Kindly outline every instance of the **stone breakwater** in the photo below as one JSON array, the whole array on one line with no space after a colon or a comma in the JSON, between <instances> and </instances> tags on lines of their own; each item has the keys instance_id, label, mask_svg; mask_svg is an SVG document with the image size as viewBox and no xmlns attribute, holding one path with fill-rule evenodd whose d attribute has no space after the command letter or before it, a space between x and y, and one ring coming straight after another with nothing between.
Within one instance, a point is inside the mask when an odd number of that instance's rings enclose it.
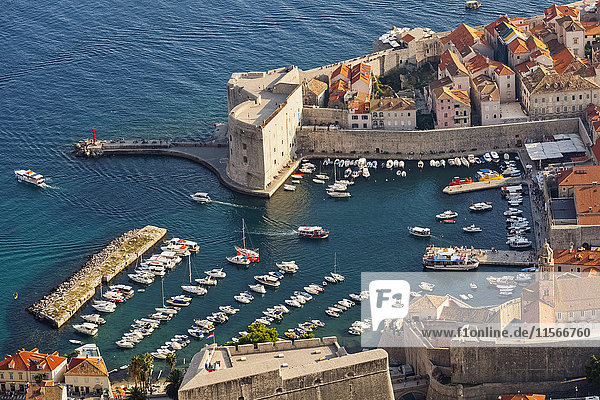
<instances>
[{"instance_id":1,"label":"stone breakwater","mask_svg":"<svg viewBox=\"0 0 600 400\"><path fill-rule=\"evenodd\" d=\"M152 226L147 226L141 229L135 229L127 232L112 241L101 251L90 256L84 266L55 288L46 296L27 308L27 311L33 314L35 318L45 321L57 328L65 323L89 300L95 295L97 287L103 282L109 282L118 274L149 250L153 248L166 234L166 229Z\"/></svg>"}]
</instances>

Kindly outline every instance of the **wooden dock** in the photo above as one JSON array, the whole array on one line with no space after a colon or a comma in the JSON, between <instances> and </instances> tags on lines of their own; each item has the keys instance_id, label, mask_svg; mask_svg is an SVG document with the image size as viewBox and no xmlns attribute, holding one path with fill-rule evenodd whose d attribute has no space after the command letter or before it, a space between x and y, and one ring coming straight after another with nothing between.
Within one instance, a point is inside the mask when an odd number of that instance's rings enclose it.
<instances>
[{"instance_id":1,"label":"wooden dock","mask_svg":"<svg viewBox=\"0 0 600 400\"><path fill-rule=\"evenodd\" d=\"M166 234L166 229L148 225L141 229L131 231L112 241L105 249L90 257L89 261L69 278L59 285L49 294L29 307L27 311L33 314L35 318L45 321L58 328L67 322L89 300L94 297L97 287L103 282L110 282L114 277L125 269L145 253L153 248Z\"/></svg>"},{"instance_id":2,"label":"wooden dock","mask_svg":"<svg viewBox=\"0 0 600 400\"><path fill-rule=\"evenodd\" d=\"M447 186L443 189L443 192L450 195L455 194L465 193L474 191L483 190L505 186L510 185L514 185L518 184L522 182L521 178L517 177L513 177L511 178L507 178L497 179L481 182L477 182L459 185Z\"/></svg>"},{"instance_id":3,"label":"wooden dock","mask_svg":"<svg viewBox=\"0 0 600 400\"><path fill-rule=\"evenodd\" d=\"M535 251L531 250L503 250L481 249L477 249L469 247L455 247L469 256L478 259L480 266L511 266L523 268L537 266L538 264L538 259ZM436 253L439 250L443 249L443 247L434 246L433 249Z\"/></svg>"}]
</instances>

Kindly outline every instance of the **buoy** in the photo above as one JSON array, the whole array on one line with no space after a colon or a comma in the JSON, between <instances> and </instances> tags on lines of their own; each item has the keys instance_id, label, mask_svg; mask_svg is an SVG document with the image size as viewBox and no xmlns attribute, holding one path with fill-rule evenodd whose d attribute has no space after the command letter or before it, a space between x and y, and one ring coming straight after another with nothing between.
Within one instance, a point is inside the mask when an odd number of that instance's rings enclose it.
<instances>
[{"instance_id":1,"label":"buoy","mask_svg":"<svg viewBox=\"0 0 600 400\"><path fill-rule=\"evenodd\" d=\"M13 297L15 300L18 299L18 293L15 293Z\"/></svg>"}]
</instances>

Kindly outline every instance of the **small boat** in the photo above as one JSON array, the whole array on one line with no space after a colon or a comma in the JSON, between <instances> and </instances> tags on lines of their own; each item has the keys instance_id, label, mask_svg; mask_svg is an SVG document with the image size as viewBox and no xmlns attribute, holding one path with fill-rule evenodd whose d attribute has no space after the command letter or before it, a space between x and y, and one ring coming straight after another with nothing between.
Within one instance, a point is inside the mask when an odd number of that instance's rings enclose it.
<instances>
[{"instance_id":1,"label":"small boat","mask_svg":"<svg viewBox=\"0 0 600 400\"><path fill-rule=\"evenodd\" d=\"M428 292L432 292L434 290L435 286L435 284L430 283L422 281L421 283L420 281L419 288L421 289Z\"/></svg>"},{"instance_id":2,"label":"small boat","mask_svg":"<svg viewBox=\"0 0 600 400\"><path fill-rule=\"evenodd\" d=\"M487 161L488 163L492 161L492 158L489 152L485 152L487 153L484 153L483 157L486 163Z\"/></svg>"},{"instance_id":3,"label":"small boat","mask_svg":"<svg viewBox=\"0 0 600 400\"><path fill-rule=\"evenodd\" d=\"M223 268L216 268L208 271L204 271L205 274L210 277L215 278L219 278L221 279L226 277L226 273L224 271L223 273Z\"/></svg>"},{"instance_id":4,"label":"small boat","mask_svg":"<svg viewBox=\"0 0 600 400\"><path fill-rule=\"evenodd\" d=\"M135 343L133 343L133 342L122 339L114 343L121 348L128 348L130 349L135 347Z\"/></svg>"},{"instance_id":5,"label":"small boat","mask_svg":"<svg viewBox=\"0 0 600 400\"><path fill-rule=\"evenodd\" d=\"M207 276L203 278L195 279L195 283L196 282L201 285L215 286L219 282L215 279L210 278L212 277Z\"/></svg>"},{"instance_id":6,"label":"small boat","mask_svg":"<svg viewBox=\"0 0 600 400\"><path fill-rule=\"evenodd\" d=\"M463 166L467 167L471 166L470 165L469 161L464 157L461 157L460 160Z\"/></svg>"},{"instance_id":7,"label":"small boat","mask_svg":"<svg viewBox=\"0 0 600 400\"><path fill-rule=\"evenodd\" d=\"M493 207L491 202L480 202L478 203L472 203L470 207L469 205L469 210L473 212L487 211L492 210Z\"/></svg>"},{"instance_id":8,"label":"small boat","mask_svg":"<svg viewBox=\"0 0 600 400\"><path fill-rule=\"evenodd\" d=\"M506 216L520 216L523 212L524 211L516 208L512 208L512 207L503 213Z\"/></svg>"},{"instance_id":9,"label":"small boat","mask_svg":"<svg viewBox=\"0 0 600 400\"><path fill-rule=\"evenodd\" d=\"M465 7L467 9L477 9L481 7L482 5L482 3L480 1L476 0L466 0Z\"/></svg>"},{"instance_id":10,"label":"small boat","mask_svg":"<svg viewBox=\"0 0 600 400\"><path fill-rule=\"evenodd\" d=\"M129 279L137 283L149 285L149 284L153 283L154 279L148 276L146 276L138 274L128 274Z\"/></svg>"},{"instance_id":11,"label":"small boat","mask_svg":"<svg viewBox=\"0 0 600 400\"><path fill-rule=\"evenodd\" d=\"M208 194L207 193L199 192L198 192L191 195L190 196L192 199L193 200L201 204L206 204L212 202L212 200Z\"/></svg>"},{"instance_id":12,"label":"small boat","mask_svg":"<svg viewBox=\"0 0 600 400\"><path fill-rule=\"evenodd\" d=\"M341 315L339 313L329 309L327 309L326 308L325 313L331 317L337 318Z\"/></svg>"},{"instance_id":13,"label":"small boat","mask_svg":"<svg viewBox=\"0 0 600 400\"><path fill-rule=\"evenodd\" d=\"M313 238L324 239L328 237L330 232L329 230L325 229L320 226L300 226L297 230L298 236L304 238Z\"/></svg>"},{"instance_id":14,"label":"small boat","mask_svg":"<svg viewBox=\"0 0 600 400\"><path fill-rule=\"evenodd\" d=\"M311 180L315 183L320 184L324 184L325 182L324 180L316 178L314 178Z\"/></svg>"},{"instance_id":15,"label":"small boat","mask_svg":"<svg viewBox=\"0 0 600 400\"><path fill-rule=\"evenodd\" d=\"M330 178L326 175L322 174L318 174L314 176L317 178L323 180L327 180Z\"/></svg>"},{"instance_id":16,"label":"small boat","mask_svg":"<svg viewBox=\"0 0 600 400\"><path fill-rule=\"evenodd\" d=\"M284 190L287 191L294 191L296 190L296 186L288 184L284 184Z\"/></svg>"},{"instance_id":17,"label":"small boat","mask_svg":"<svg viewBox=\"0 0 600 400\"><path fill-rule=\"evenodd\" d=\"M84 344L83 343L82 341L74 339L70 339L69 342L73 344L80 345Z\"/></svg>"},{"instance_id":18,"label":"small boat","mask_svg":"<svg viewBox=\"0 0 600 400\"><path fill-rule=\"evenodd\" d=\"M491 158L492 156L492 161L497 163L498 161L499 163L500 159L498 153L494 151L492 151L491 153L490 151Z\"/></svg>"},{"instance_id":19,"label":"small boat","mask_svg":"<svg viewBox=\"0 0 600 400\"><path fill-rule=\"evenodd\" d=\"M296 185L301 183L301 181L296 179L292 179L291 182L292 184Z\"/></svg>"},{"instance_id":20,"label":"small boat","mask_svg":"<svg viewBox=\"0 0 600 400\"><path fill-rule=\"evenodd\" d=\"M482 228L473 224L469 226L467 226L462 228L462 230L469 233L480 232L482 231Z\"/></svg>"},{"instance_id":21,"label":"small boat","mask_svg":"<svg viewBox=\"0 0 600 400\"><path fill-rule=\"evenodd\" d=\"M337 272L337 256L335 252L334 255L334 271L330 273L331 277L335 279L337 283L338 282L343 282L345 279L345 277Z\"/></svg>"},{"instance_id":22,"label":"small boat","mask_svg":"<svg viewBox=\"0 0 600 400\"><path fill-rule=\"evenodd\" d=\"M252 284L248 285L251 290L258 293L265 294L266 292L264 285L260 284Z\"/></svg>"},{"instance_id":23,"label":"small boat","mask_svg":"<svg viewBox=\"0 0 600 400\"><path fill-rule=\"evenodd\" d=\"M303 177L303 175L301 174L293 174L292 173L291 178L296 179L302 179Z\"/></svg>"},{"instance_id":24,"label":"small boat","mask_svg":"<svg viewBox=\"0 0 600 400\"><path fill-rule=\"evenodd\" d=\"M459 296L461 299L467 301L465 300L469 300L469 297L468 296L464 294L460 294Z\"/></svg>"},{"instance_id":25,"label":"small boat","mask_svg":"<svg viewBox=\"0 0 600 400\"><path fill-rule=\"evenodd\" d=\"M458 213L450 210L448 210L436 215L436 218L442 220L456 218L458 215Z\"/></svg>"},{"instance_id":26,"label":"small boat","mask_svg":"<svg viewBox=\"0 0 600 400\"><path fill-rule=\"evenodd\" d=\"M426 228L415 226L413 227L408 227L409 233L414 236L421 237L430 237L431 233L430 228Z\"/></svg>"},{"instance_id":27,"label":"small boat","mask_svg":"<svg viewBox=\"0 0 600 400\"><path fill-rule=\"evenodd\" d=\"M424 167L424 162L421 160L419 160L417 164L417 166L419 169L423 169Z\"/></svg>"},{"instance_id":28,"label":"small boat","mask_svg":"<svg viewBox=\"0 0 600 400\"><path fill-rule=\"evenodd\" d=\"M207 289L201 286L191 285L181 285L181 289L189 293L201 296L206 294L207 293Z\"/></svg>"},{"instance_id":29,"label":"small boat","mask_svg":"<svg viewBox=\"0 0 600 400\"><path fill-rule=\"evenodd\" d=\"M250 259L246 256L239 254L234 256L228 257L226 257L227 261L228 261L233 264L247 266L251 263Z\"/></svg>"},{"instance_id":30,"label":"small boat","mask_svg":"<svg viewBox=\"0 0 600 400\"><path fill-rule=\"evenodd\" d=\"M276 287L275 288L280 286L280 281L276 278L272 276L268 275L255 275L254 278L257 282L267 286L274 287Z\"/></svg>"},{"instance_id":31,"label":"small boat","mask_svg":"<svg viewBox=\"0 0 600 400\"><path fill-rule=\"evenodd\" d=\"M330 197L335 198L347 198L351 197L351 194L349 192L337 191L328 191L327 193Z\"/></svg>"},{"instance_id":32,"label":"small boat","mask_svg":"<svg viewBox=\"0 0 600 400\"><path fill-rule=\"evenodd\" d=\"M15 175L20 182L24 182L29 183L35 185L39 187L43 187L47 186L45 182L45 178L40 174L36 173L31 170L14 170Z\"/></svg>"},{"instance_id":33,"label":"small boat","mask_svg":"<svg viewBox=\"0 0 600 400\"><path fill-rule=\"evenodd\" d=\"M85 322L81 324L74 324L73 327L77 332L88 335L93 336L95 336L98 332L98 325L97 325L93 323Z\"/></svg>"},{"instance_id":34,"label":"small boat","mask_svg":"<svg viewBox=\"0 0 600 400\"><path fill-rule=\"evenodd\" d=\"M271 271L267 274L279 280L283 279L284 276L285 275L278 271Z\"/></svg>"},{"instance_id":35,"label":"small boat","mask_svg":"<svg viewBox=\"0 0 600 400\"><path fill-rule=\"evenodd\" d=\"M89 314L85 315L81 315L81 318L85 320L87 322L98 324L104 324L106 321L99 315L101 314Z\"/></svg>"},{"instance_id":36,"label":"small boat","mask_svg":"<svg viewBox=\"0 0 600 400\"><path fill-rule=\"evenodd\" d=\"M412 291L411 290L410 295L413 298L417 298L422 296L423 295L419 292Z\"/></svg>"},{"instance_id":37,"label":"small boat","mask_svg":"<svg viewBox=\"0 0 600 400\"><path fill-rule=\"evenodd\" d=\"M521 236L515 236L507 241L506 244L507 244L512 248L527 248L532 246L532 242L525 237Z\"/></svg>"},{"instance_id":38,"label":"small boat","mask_svg":"<svg viewBox=\"0 0 600 400\"><path fill-rule=\"evenodd\" d=\"M287 304L287 305L299 308L302 307L302 304L296 300L291 299L288 299L284 300L285 304Z\"/></svg>"},{"instance_id":39,"label":"small boat","mask_svg":"<svg viewBox=\"0 0 600 400\"><path fill-rule=\"evenodd\" d=\"M477 286L474 282L471 282L469 285L470 289L473 290L477 290L478 287Z\"/></svg>"},{"instance_id":40,"label":"small boat","mask_svg":"<svg viewBox=\"0 0 600 400\"><path fill-rule=\"evenodd\" d=\"M332 283L336 283L338 282L334 277L330 276L324 276L324 278L327 282Z\"/></svg>"},{"instance_id":41,"label":"small boat","mask_svg":"<svg viewBox=\"0 0 600 400\"><path fill-rule=\"evenodd\" d=\"M456 220L452 219L444 219L442 222L445 224L455 224L456 222Z\"/></svg>"}]
</instances>

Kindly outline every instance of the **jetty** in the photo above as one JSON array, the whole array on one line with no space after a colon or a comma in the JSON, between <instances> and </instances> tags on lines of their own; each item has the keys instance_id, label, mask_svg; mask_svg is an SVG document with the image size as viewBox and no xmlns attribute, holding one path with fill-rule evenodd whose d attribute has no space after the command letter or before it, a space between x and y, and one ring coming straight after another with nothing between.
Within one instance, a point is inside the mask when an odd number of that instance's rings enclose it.
<instances>
[{"instance_id":1,"label":"jetty","mask_svg":"<svg viewBox=\"0 0 600 400\"><path fill-rule=\"evenodd\" d=\"M76 272L69 278L59 285L49 294L26 309L37 319L44 321L57 328L64 324L95 295L97 287L104 282L108 283L118 274L132 264L145 253L153 248L166 234L166 229L148 225L143 228L130 231L113 240L107 247L90 257L83 267Z\"/></svg>"},{"instance_id":2,"label":"jetty","mask_svg":"<svg viewBox=\"0 0 600 400\"><path fill-rule=\"evenodd\" d=\"M457 194L500 187L510 185L514 185L518 184L522 182L521 178L515 177L505 178L469 183L450 186L446 186L443 190L443 193L450 194Z\"/></svg>"},{"instance_id":3,"label":"jetty","mask_svg":"<svg viewBox=\"0 0 600 400\"><path fill-rule=\"evenodd\" d=\"M508 250L486 249L476 249L472 247L452 247L470 256L479 260L479 266L511 266L523 268L526 267L533 267L538 265L538 259L535 250ZM440 250L446 248L444 247L429 246L426 251L435 253Z\"/></svg>"}]
</instances>

